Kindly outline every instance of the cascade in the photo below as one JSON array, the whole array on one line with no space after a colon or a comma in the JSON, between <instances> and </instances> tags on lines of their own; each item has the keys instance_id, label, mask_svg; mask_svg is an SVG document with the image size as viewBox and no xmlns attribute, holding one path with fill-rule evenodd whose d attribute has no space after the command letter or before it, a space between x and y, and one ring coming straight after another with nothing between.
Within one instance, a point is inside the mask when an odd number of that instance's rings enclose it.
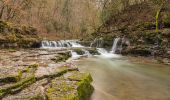
<instances>
[{"instance_id":1,"label":"cascade","mask_svg":"<svg viewBox=\"0 0 170 100\"><path fill-rule=\"evenodd\" d=\"M120 55L109 53L106 49L102 48L97 48L97 51L102 55L99 57L110 58L119 58L120 56Z\"/></svg>"},{"instance_id":2,"label":"cascade","mask_svg":"<svg viewBox=\"0 0 170 100\"><path fill-rule=\"evenodd\" d=\"M95 40L90 44L90 47L102 48L103 46L103 44L104 42L102 37L98 38L93 39Z\"/></svg>"},{"instance_id":3,"label":"cascade","mask_svg":"<svg viewBox=\"0 0 170 100\"><path fill-rule=\"evenodd\" d=\"M41 48L55 48L68 47L84 47L82 45L78 43L78 40L67 40L53 41L49 41L45 40L41 42Z\"/></svg>"},{"instance_id":4,"label":"cascade","mask_svg":"<svg viewBox=\"0 0 170 100\"><path fill-rule=\"evenodd\" d=\"M90 57L92 56L88 50L82 49L85 53L84 55Z\"/></svg>"},{"instance_id":5,"label":"cascade","mask_svg":"<svg viewBox=\"0 0 170 100\"><path fill-rule=\"evenodd\" d=\"M78 55L75 51L71 50L72 59L77 59L81 57L81 55Z\"/></svg>"},{"instance_id":6,"label":"cascade","mask_svg":"<svg viewBox=\"0 0 170 100\"><path fill-rule=\"evenodd\" d=\"M112 48L111 53L114 53L115 54L118 49L119 46L117 45L121 42L121 38L117 37L119 38L117 38L113 41L113 45Z\"/></svg>"},{"instance_id":7,"label":"cascade","mask_svg":"<svg viewBox=\"0 0 170 100\"><path fill-rule=\"evenodd\" d=\"M107 54L109 53L103 48L97 48L98 52L102 55Z\"/></svg>"}]
</instances>

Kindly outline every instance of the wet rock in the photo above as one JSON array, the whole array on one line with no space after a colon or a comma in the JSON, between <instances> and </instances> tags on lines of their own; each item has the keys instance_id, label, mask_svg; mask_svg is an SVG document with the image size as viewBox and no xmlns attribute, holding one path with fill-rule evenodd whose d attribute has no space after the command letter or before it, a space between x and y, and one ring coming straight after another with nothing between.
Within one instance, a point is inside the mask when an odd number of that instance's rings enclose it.
<instances>
[{"instance_id":1,"label":"wet rock","mask_svg":"<svg viewBox=\"0 0 170 100\"><path fill-rule=\"evenodd\" d=\"M131 47L129 48L124 50L123 49L121 53L124 55L129 55L142 56L151 56L152 54L152 52L149 48L145 47Z\"/></svg>"},{"instance_id":2,"label":"wet rock","mask_svg":"<svg viewBox=\"0 0 170 100\"><path fill-rule=\"evenodd\" d=\"M75 51L78 55L82 55L86 53L81 49L74 49L74 53Z\"/></svg>"},{"instance_id":3,"label":"wet rock","mask_svg":"<svg viewBox=\"0 0 170 100\"><path fill-rule=\"evenodd\" d=\"M70 58L71 56L70 52L60 52L53 58L51 58L51 60L57 63L60 62L64 62Z\"/></svg>"},{"instance_id":4,"label":"wet rock","mask_svg":"<svg viewBox=\"0 0 170 100\"><path fill-rule=\"evenodd\" d=\"M88 50L90 54L95 55L100 55L100 54L97 50L96 48L92 48L90 49L86 49Z\"/></svg>"}]
</instances>

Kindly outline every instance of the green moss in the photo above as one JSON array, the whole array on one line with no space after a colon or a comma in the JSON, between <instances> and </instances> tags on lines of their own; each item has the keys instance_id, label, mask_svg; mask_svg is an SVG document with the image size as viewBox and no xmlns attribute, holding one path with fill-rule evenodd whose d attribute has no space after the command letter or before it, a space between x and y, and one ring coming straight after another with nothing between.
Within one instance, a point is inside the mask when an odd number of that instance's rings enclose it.
<instances>
[{"instance_id":1,"label":"green moss","mask_svg":"<svg viewBox=\"0 0 170 100\"><path fill-rule=\"evenodd\" d=\"M68 79L72 81L78 81L77 86L78 84L77 92L78 90L78 96L79 100L88 100L90 96L93 92L94 88L92 87L90 83L93 81L91 75L89 73L85 73L73 72L75 73L68 78Z\"/></svg>"},{"instance_id":2,"label":"green moss","mask_svg":"<svg viewBox=\"0 0 170 100\"><path fill-rule=\"evenodd\" d=\"M47 95L49 100L75 100L76 97L77 99L77 94L75 93L74 95L75 87L76 89L76 84L72 83L74 82L70 83L69 81L69 83L65 81L66 80L59 78L61 79L54 80L53 79L51 88L48 89L47 92L48 90Z\"/></svg>"},{"instance_id":3,"label":"green moss","mask_svg":"<svg viewBox=\"0 0 170 100\"><path fill-rule=\"evenodd\" d=\"M8 22L4 21L0 21L0 39L1 37L0 41L2 41L3 38L3 42L0 43L2 44L6 44L2 47L10 47L8 46L15 47L19 47L26 48L31 47L39 41L40 39L37 34L37 30L35 28L28 26L23 26L12 24ZM11 45L8 45L9 44ZM13 44L15 45L12 45Z\"/></svg>"},{"instance_id":4,"label":"green moss","mask_svg":"<svg viewBox=\"0 0 170 100\"><path fill-rule=\"evenodd\" d=\"M89 98L93 92L94 90L94 89L90 83L89 79L86 79L78 83L78 89L77 87L78 92L79 100L89 100Z\"/></svg>"},{"instance_id":5,"label":"green moss","mask_svg":"<svg viewBox=\"0 0 170 100\"><path fill-rule=\"evenodd\" d=\"M36 81L34 76L31 76L31 77L24 79L8 87L0 89L0 98L1 98L7 94L10 94L15 93L21 90L31 84L35 82Z\"/></svg>"},{"instance_id":6,"label":"green moss","mask_svg":"<svg viewBox=\"0 0 170 100\"><path fill-rule=\"evenodd\" d=\"M33 64L29 66L29 68L33 68L37 69L39 65L37 64Z\"/></svg>"},{"instance_id":7,"label":"green moss","mask_svg":"<svg viewBox=\"0 0 170 100\"><path fill-rule=\"evenodd\" d=\"M0 23L0 33L4 33L5 31L5 29L9 29L11 25L11 23L7 22L1 20Z\"/></svg>"},{"instance_id":8,"label":"green moss","mask_svg":"<svg viewBox=\"0 0 170 100\"><path fill-rule=\"evenodd\" d=\"M82 55L86 53L81 49L74 49L74 50L78 55Z\"/></svg>"},{"instance_id":9,"label":"green moss","mask_svg":"<svg viewBox=\"0 0 170 100\"><path fill-rule=\"evenodd\" d=\"M17 42L18 38L17 38L15 33L6 33L9 35L6 36L6 40L11 43L13 43Z\"/></svg>"},{"instance_id":10,"label":"green moss","mask_svg":"<svg viewBox=\"0 0 170 100\"><path fill-rule=\"evenodd\" d=\"M105 48L112 46L113 44L113 40L115 36L109 35L104 35L103 38L104 43L104 47L107 47Z\"/></svg>"},{"instance_id":11,"label":"green moss","mask_svg":"<svg viewBox=\"0 0 170 100\"><path fill-rule=\"evenodd\" d=\"M88 49L89 53L93 55L100 55L100 54L97 50L96 48L91 48L93 49Z\"/></svg>"},{"instance_id":12,"label":"green moss","mask_svg":"<svg viewBox=\"0 0 170 100\"><path fill-rule=\"evenodd\" d=\"M11 52L16 52L17 50L13 48L9 48L8 51Z\"/></svg>"},{"instance_id":13,"label":"green moss","mask_svg":"<svg viewBox=\"0 0 170 100\"><path fill-rule=\"evenodd\" d=\"M4 96L6 92L1 90L0 91L0 99Z\"/></svg>"},{"instance_id":14,"label":"green moss","mask_svg":"<svg viewBox=\"0 0 170 100\"><path fill-rule=\"evenodd\" d=\"M39 65L37 64L33 64L29 66L28 65L27 72L27 73L31 73L34 74L37 69Z\"/></svg>"},{"instance_id":15,"label":"green moss","mask_svg":"<svg viewBox=\"0 0 170 100\"><path fill-rule=\"evenodd\" d=\"M77 71L73 71L75 72L70 72L73 74L67 78L71 81L68 81L63 78L62 77L52 81L52 85L49 89L48 87L47 95L49 100L89 100L89 98L92 93L94 89L91 85L90 83L92 82L92 78L90 74L84 73L80 73Z\"/></svg>"},{"instance_id":16,"label":"green moss","mask_svg":"<svg viewBox=\"0 0 170 100\"><path fill-rule=\"evenodd\" d=\"M62 53L58 53L58 55L51 59L53 61L57 63L60 62L64 62L70 58L71 57L70 52L60 52Z\"/></svg>"},{"instance_id":17,"label":"green moss","mask_svg":"<svg viewBox=\"0 0 170 100\"><path fill-rule=\"evenodd\" d=\"M76 81L81 81L87 79L88 79L89 82L92 82L93 81L91 75L88 73L82 73L75 71L75 73L74 71L72 75L68 77L69 80Z\"/></svg>"},{"instance_id":18,"label":"green moss","mask_svg":"<svg viewBox=\"0 0 170 100\"><path fill-rule=\"evenodd\" d=\"M0 80L1 83L12 83L17 82L21 80L23 74L22 70L18 70L18 75L12 75L1 77Z\"/></svg>"},{"instance_id":19,"label":"green moss","mask_svg":"<svg viewBox=\"0 0 170 100\"><path fill-rule=\"evenodd\" d=\"M21 79L23 75L22 71L20 69L18 72L18 80L22 80Z\"/></svg>"},{"instance_id":20,"label":"green moss","mask_svg":"<svg viewBox=\"0 0 170 100\"><path fill-rule=\"evenodd\" d=\"M44 100L44 98L42 96L38 95L36 96L31 98L30 100Z\"/></svg>"},{"instance_id":21,"label":"green moss","mask_svg":"<svg viewBox=\"0 0 170 100\"><path fill-rule=\"evenodd\" d=\"M18 76L17 75L15 76L5 76L0 78L0 83L6 83L17 82L18 80Z\"/></svg>"},{"instance_id":22,"label":"green moss","mask_svg":"<svg viewBox=\"0 0 170 100\"><path fill-rule=\"evenodd\" d=\"M64 61L62 62L65 62L67 60L66 57L60 56L61 55L57 56L56 57L51 59L52 61L56 62L56 63Z\"/></svg>"}]
</instances>

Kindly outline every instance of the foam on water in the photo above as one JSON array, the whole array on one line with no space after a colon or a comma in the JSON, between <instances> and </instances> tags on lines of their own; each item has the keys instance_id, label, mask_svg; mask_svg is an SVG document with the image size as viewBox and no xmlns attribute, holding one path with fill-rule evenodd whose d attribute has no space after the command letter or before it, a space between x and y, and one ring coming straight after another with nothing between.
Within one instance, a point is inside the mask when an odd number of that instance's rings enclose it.
<instances>
[{"instance_id":1,"label":"foam on water","mask_svg":"<svg viewBox=\"0 0 170 100\"><path fill-rule=\"evenodd\" d=\"M97 48L98 51L101 55L98 57L111 58L120 58L121 56L116 54L110 53L105 49L103 48Z\"/></svg>"}]
</instances>

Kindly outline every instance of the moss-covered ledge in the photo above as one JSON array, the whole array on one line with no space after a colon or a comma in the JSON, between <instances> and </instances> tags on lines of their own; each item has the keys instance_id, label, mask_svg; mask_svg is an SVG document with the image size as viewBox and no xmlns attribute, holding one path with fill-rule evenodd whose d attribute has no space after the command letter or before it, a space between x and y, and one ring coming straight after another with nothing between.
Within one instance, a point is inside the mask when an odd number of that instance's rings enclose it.
<instances>
[{"instance_id":1,"label":"moss-covered ledge","mask_svg":"<svg viewBox=\"0 0 170 100\"><path fill-rule=\"evenodd\" d=\"M28 65L27 69L23 70L19 70L17 75L12 75L14 76L8 75L10 76L5 76L2 78L0 78L0 82L4 83L5 85L5 82L7 86L1 86L0 89L0 99L7 95L8 94L13 94L17 93L23 89L27 87L35 82L36 82L35 71L36 71L38 66L37 64L34 64L29 66Z\"/></svg>"},{"instance_id":2,"label":"moss-covered ledge","mask_svg":"<svg viewBox=\"0 0 170 100\"><path fill-rule=\"evenodd\" d=\"M3 88L0 89L0 99L4 97L5 95L10 94L16 93L16 92L21 90L31 84L35 82L36 81L34 76L31 76L31 77L24 79L10 86Z\"/></svg>"},{"instance_id":3,"label":"moss-covered ledge","mask_svg":"<svg viewBox=\"0 0 170 100\"><path fill-rule=\"evenodd\" d=\"M14 83L13 80L8 83L5 83L5 85L0 86L0 99L3 99L7 97L12 96L18 95L24 90L35 85L35 83L39 82L45 79L49 80L45 87L48 87L45 92L46 96L47 94L48 100L56 100L88 100L94 89L93 88L90 83L92 82L92 78L90 74L80 73L78 69L79 68L74 68L66 66L61 67L56 70L55 73L52 73L48 75L44 75L40 77L35 75L35 73L39 66L36 64L28 66L26 69L25 69L18 72L17 78ZM35 98L44 98L40 95L38 95L36 94L29 97L28 96L28 100L35 100ZM8 77L4 77L3 80L9 77L7 76ZM59 95L54 95L57 93Z\"/></svg>"},{"instance_id":4,"label":"moss-covered ledge","mask_svg":"<svg viewBox=\"0 0 170 100\"><path fill-rule=\"evenodd\" d=\"M64 62L70 58L71 57L71 53L69 52L60 52L57 54L58 55L53 58L50 59L56 63L60 62Z\"/></svg>"},{"instance_id":5,"label":"moss-covered ledge","mask_svg":"<svg viewBox=\"0 0 170 100\"><path fill-rule=\"evenodd\" d=\"M0 47L3 48L26 48L35 47L39 47L40 42L41 40L39 36L38 37L38 33L37 29L31 26L19 25L5 21L0 20Z\"/></svg>"},{"instance_id":6,"label":"moss-covered ledge","mask_svg":"<svg viewBox=\"0 0 170 100\"><path fill-rule=\"evenodd\" d=\"M93 86L91 85L92 79L91 75L86 73L81 73L77 71L74 71L70 76L66 79L62 77L58 78L59 79L52 80L51 88L50 86L47 91L47 96L49 100L89 100L90 97L94 90Z\"/></svg>"}]
</instances>

